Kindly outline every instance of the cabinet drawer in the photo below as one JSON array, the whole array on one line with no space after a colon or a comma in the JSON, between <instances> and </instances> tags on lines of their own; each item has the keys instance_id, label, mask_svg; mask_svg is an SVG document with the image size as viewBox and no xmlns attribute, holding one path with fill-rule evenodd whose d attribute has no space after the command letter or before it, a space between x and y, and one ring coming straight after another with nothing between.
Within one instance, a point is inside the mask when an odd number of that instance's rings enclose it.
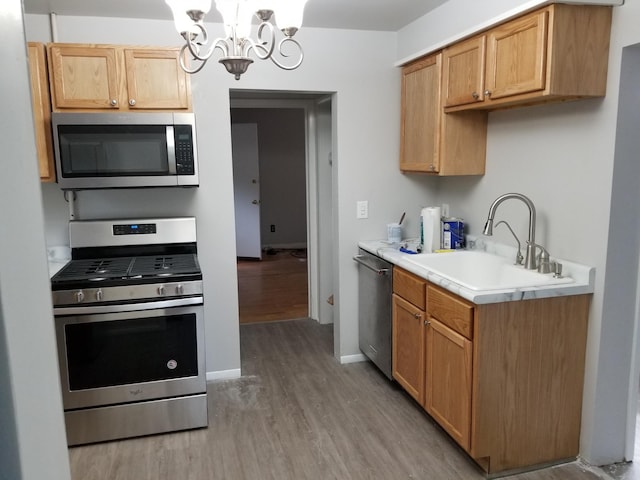
<instances>
[{"instance_id":1,"label":"cabinet drawer","mask_svg":"<svg viewBox=\"0 0 640 480\"><path fill-rule=\"evenodd\" d=\"M465 301L433 285L428 285L426 289L427 295L428 314L470 340L473 338L473 306Z\"/></svg>"},{"instance_id":2,"label":"cabinet drawer","mask_svg":"<svg viewBox=\"0 0 640 480\"><path fill-rule=\"evenodd\" d=\"M425 310L426 290L425 292L426 280L411 273L396 267L393 271L393 290L394 292L420 309Z\"/></svg>"}]
</instances>

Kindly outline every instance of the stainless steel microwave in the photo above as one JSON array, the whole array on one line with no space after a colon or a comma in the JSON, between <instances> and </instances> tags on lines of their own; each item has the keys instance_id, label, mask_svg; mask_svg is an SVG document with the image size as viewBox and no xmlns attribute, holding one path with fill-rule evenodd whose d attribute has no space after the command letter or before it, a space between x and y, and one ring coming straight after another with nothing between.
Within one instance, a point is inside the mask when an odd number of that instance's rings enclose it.
<instances>
[{"instance_id":1,"label":"stainless steel microwave","mask_svg":"<svg viewBox=\"0 0 640 480\"><path fill-rule=\"evenodd\" d=\"M199 182L194 113L79 113L53 112L52 123L57 180L63 190L134 187L198 186Z\"/></svg>"}]
</instances>

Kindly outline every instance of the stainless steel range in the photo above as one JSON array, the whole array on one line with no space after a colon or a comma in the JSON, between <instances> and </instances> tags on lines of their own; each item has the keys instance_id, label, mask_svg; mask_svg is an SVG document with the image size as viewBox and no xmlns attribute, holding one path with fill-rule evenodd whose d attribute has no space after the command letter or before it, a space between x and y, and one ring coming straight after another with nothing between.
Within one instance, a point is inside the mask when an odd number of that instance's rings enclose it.
<instances>
[{"instance_id":1,"label":"stainless steel range","mask_svg":"<svg viewBox=\"0 0 640 480\"><path fill-rule=\"evenodd\" d=\"M71 261L51 279L68 445L82 444L207 426L202 274L197 259L196 224L193 217L87 221L70 221Z\"/></svg>"}]
</instances>

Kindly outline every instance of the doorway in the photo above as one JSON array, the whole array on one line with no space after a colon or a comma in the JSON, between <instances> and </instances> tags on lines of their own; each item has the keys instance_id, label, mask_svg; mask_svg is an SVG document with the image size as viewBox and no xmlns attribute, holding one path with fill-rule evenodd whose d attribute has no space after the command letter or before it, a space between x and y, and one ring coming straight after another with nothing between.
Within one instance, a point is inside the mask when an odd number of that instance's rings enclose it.
<instances>
[{"instance_id":1,"label":"doorway","mask_svg":"<svg viewBox=\"0 0 640 480\"><path fill-rule=\"evenodd\" d=\"M259 212L258 225L252 229L246 227L247 217L236 212L236 232L257 231L260 238L260 257L253 255L249 258L238 258L238 277L240 324L301 318L311 318L321 323L332 323L333 266L331 242L333 210L332 199L331 149L332 143L331 112L331 97L327 95L273 92L232 91L230 96L232 131L237 125L241 129L256 131L258 173L254 190L257 199L244 199L245 203L252 201ZM239 192L245 187L236 184L236 151L248 149L245 142L237 150L234 145L234 191Z\"/></svg>"}]
</instances>

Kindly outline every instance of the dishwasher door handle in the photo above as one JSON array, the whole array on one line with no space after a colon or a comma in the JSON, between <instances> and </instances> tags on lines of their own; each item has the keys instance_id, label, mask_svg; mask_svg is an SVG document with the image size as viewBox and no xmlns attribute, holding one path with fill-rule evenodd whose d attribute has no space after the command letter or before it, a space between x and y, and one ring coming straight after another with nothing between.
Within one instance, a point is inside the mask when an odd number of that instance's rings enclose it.
<instances>
[{"instance_id":1,"label":"dishwasher door handle","mask_svg":"<svg viewBox=\"0 0 640 480\"><path fill-rule=\"evenodd\" d=\"M380 276L386 275L389 273L389 269L385 268L380 269L367 263L363 260L366 257L362 255L354 255L353 260L367 268L373 271Z\"/></svg>"}]
</instances>

